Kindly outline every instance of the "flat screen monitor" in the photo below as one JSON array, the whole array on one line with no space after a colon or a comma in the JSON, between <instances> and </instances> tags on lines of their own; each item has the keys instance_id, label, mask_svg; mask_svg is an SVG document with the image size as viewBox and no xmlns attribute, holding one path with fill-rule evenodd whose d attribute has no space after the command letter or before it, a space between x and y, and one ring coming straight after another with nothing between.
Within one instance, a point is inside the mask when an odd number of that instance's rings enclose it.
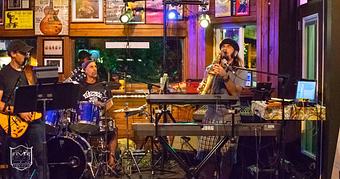
<instances>
[{"instance_id":1,"label":"flat screen monitor","mask_svg":"<svg viewBox=\"0 0 340 179\"><path fill-rule=\"evenodd\" d=\"M300 100L306 101L310 103L316 103L316 81L314 80L299 80L297 84L296 95L295 100L298 101L302 101Z\"/></svg>"}]
</instances>

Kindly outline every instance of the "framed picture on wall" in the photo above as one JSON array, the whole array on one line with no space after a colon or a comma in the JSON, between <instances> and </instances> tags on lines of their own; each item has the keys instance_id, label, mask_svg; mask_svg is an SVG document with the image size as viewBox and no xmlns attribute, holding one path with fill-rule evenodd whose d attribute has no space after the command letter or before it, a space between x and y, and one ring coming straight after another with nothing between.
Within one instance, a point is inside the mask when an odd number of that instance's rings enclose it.
<instances>
[{"instance_id":1,"label":"framed picture on wall","mask_svg":"<svg viewBox=\"0 0 340 179\"><path fill-rule=\"evenodd\" d=\"M34 6L35 12L34 10L34 15L35 35L57 36L62 35L68 35L69 29L69 0L40 0L36 0ZM51 6L50 8L50 1L51 3L53 1L53 7ZM50 10L49 13L45 13L46 10Z\"/></svg>"},{"instance_id":2,"label":"framed picture on wall","mask_svg":"<svg viewBox=\"0 0 340 179\"><path fill-rule=\"evenodd\" d=\"M30 4L29 0L21 0L21 8L24 9L30 9Z\"/></svg>"},{"instance_id":3,"label":"framed picture on wall","mask_svg":"<svg viewBox=\"0 0 340 179\"><path fill-rule=\"evenodd\" d=\"M13 10L9 11L5 11L5 16L4 14L5 22L5 29L8 30L28 29L33 29L33 10Z\"/></svg>"},{"instance_id":4,"label":"framed picture on wall","mask_svg":"<svg viewBox=\"0 0 340 179\"><path fill-rule=\"evenodd\" d=\"M3 25L4 23L4 1L2 0L0 0L0 25Z\"/></svg>"},{"instance_id":5,"label":"framed picture on wall","mask_svg":"<svg viewBox=\"0 0 340 179\"><path fill-rule=\"evenodd\" d=\"M72 22L103 22L103 0L72 0L71 8L72 16Z\"/></svg>"},{"instance_id":6,"label":"framed picture on wall","mask_svg":"<svg viewBox=\"0 0 340 179\"><path fill-rule=\"evenodd\" d=\"M216 0L215 3L215 17L224 17L231 16L231 0Z\"/></svg>"},{"instance_id":7,"label":"framed picture on wall","mask_svg":"<svg viewBox=\"0 0 340 179\"><path fill-rule=\"evenodd\" d=\"M123 0L106 0L106 9L105 13L106 13L105 23L107 24L120 23L120 20L119 20L122 13L122 10L125 6L125 4Z\"/></svg>"},{"instance_id":8,"label":"framed picture on wall","mask_svg":"<svg viewBox=\"0 0 340 179\"><path fill-rule=\"evenodd\" d=\"M162 24L163 22L163 4L162 0L146 0L146 23L158 24Z\"/></svg>"},{"instance_id":9,"label":"framed picture on wall","mask_svg":"<svg viewBox=\"0 0 340 179\"><path fill-rule=\"evenodd\" d=\"M63 58L61 57L45 57L44 60L44 66L57 66L58 68L58 73L63 73Z\"/></svg>"},{"instance_id":10,"label":"framed picture on wall","mask_svg":"<svg viewBox=\"0 0 340 179\"><path fill-rule=\"evenodd\" d=\"M129 9L133 11L133 16L129 22L129 24L136 24L145 23L145 1L137 1L133 2L128 2L126 8L127 11Z\"/></svg>"},{"instance_id":11,"label":"framed picture on wall","mask_svg":"<svg viewBox=\"0 0 340 179\"><path fill-rule=\"evenodd\" d=\"M7 9L10 9L8 10L13 9L21 9L21 0L7 0Z\"/></svg>"},{"instance_id":12,"label":"framed picture on wall","mask_svg":"<svg viewBox=\"0 0 340 179\"><path fill-rule=\"evenodd\" d=\"M46 55L55 55L62 56L63 54L63 41L62 39L58 39L54 40L47 39L43 41L43 54Z\"/></svg>"},{"instance_id":13,"label":"framed picture on wall","mask_svg":"<svg viewBox=\"0 0 340 179\"><path fill-rule=\"evenodd\" d=\"M236 0L236 15L239 16L245 16L249 15L249 8L250 6L249 1L251 0Z\"/></svg>"}]
</instances>

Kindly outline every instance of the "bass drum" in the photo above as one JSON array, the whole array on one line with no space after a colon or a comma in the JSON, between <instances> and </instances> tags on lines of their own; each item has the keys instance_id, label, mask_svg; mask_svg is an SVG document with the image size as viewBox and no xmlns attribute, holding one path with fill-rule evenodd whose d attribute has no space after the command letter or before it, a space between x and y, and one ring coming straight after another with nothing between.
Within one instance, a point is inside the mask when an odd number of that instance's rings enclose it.
<instances>
[{"instance_id":1,"label":"bass drum","mask_svg":"<svg viewBox=\"0 0 340 179\"><path fill-rule=\"evenodd\" d=\"M93 159L93 153L91 148L88 142L82 137L78 135L74 134L69 134L66 136L56 136L51 138L47 141L48 161L49 171L51 179L61 178L66 179L74 179L89 175L84 172L91 167Z\"/></svg>"}]
</instances>

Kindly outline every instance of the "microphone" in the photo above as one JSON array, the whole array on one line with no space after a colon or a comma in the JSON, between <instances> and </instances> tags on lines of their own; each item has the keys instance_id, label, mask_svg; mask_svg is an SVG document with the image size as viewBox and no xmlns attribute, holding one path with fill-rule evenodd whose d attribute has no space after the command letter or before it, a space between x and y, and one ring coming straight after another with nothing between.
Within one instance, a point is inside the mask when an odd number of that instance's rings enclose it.
<instances>
[{"instance_id":1,"label":"microphone","mask_svg":"<svg viewBox=\"0 0 340 179\"><path fill-rule=\"evenodd\" d=\"M226 59L224 58L222 58L221 61L221 65L226 71L230 71L234 74L235 74L235 70L233 66L229 65Z\"/></svg>"},{"instance_id":2,"label":"microphone","mask_svg":"<svg viewBox=\"0 0 340 179\"><path fill-rule=\"evenodd\" d=\"M24 59L24 61L21 66L21 67L23 71L28 63L30 56L28 55L26 55Z\"/></svg>"},{"instance_id":3,"label":"microphone","mask_svg":"<svg viewBox=\"0 0 340 179\"><path fill-rule=\"evenodd\" d=\"M30 58L30 54L31 53L27 52L24 58L24 63L23 61L22 67L25 67L27 64Z\"/></svg>"}]
</instances>

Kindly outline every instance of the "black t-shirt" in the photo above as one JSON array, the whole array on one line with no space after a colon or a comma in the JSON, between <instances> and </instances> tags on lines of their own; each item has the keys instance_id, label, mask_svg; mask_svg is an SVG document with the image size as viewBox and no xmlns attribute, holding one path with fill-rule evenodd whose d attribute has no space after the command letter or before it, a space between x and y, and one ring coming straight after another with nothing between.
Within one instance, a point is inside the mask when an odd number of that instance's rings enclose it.
<instances>
[{"instance_id":1,"label":"black t-shirt","mask_svg":"<svg viewBox=\"0 0 340 179\"><path fill-rule=\"evenodd\" d=\"M6 102L7 99L13 89L18 78L20 77L20 79L18 83L18 86L23 86L28 85L28 82L25 75L24 76L24 72L15 70L8 63L0 72L0 90L4 91L3 92L3 95L1 101ZM9 105L14 105L14 94L13 94L9 102Z\"/></svg>"},{"instance_id":2,"label":"black t-shirt","mask_svg":"<svg viewBox=\"0 0 340 179\"><path fill-rule=\"evenodd\" d=\"M87 83L83 81L84 82L80 82L80 88L79 92L80 92L79 100L82 101L98 102L97 101L104 103L105 102L112 97L111 92L106 86L105 83L100 83L100 82L92 84Z\"/></svg>"}]
</instances>

